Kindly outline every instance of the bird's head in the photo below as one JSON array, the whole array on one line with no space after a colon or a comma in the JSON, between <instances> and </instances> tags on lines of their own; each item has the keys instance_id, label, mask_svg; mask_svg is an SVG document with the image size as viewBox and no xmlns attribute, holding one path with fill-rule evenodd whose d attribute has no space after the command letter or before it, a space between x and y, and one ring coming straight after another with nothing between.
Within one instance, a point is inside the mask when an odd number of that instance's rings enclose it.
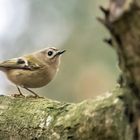
<instances>
[{"instance_id":1,"label":"bird's head","mask_svg":"<svg viewBox=\"0 0 140 140\"><path fill-rule=\"evenodd\" d=\"M48 48L45 49L40 51L41 55L40 59L43 59L44 62L50 65L58 66L60 62L60 59L61 55L67 50L60 50L56 48L52 47Z\"/></svg>"}]
</instances>

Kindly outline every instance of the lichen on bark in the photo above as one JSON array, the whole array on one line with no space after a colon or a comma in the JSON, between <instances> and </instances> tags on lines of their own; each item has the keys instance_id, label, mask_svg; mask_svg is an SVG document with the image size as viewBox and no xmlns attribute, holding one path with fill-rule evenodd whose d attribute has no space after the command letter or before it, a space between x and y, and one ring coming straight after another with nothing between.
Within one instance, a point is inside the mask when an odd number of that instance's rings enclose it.
<instances>
[{"instance_id":1,"label":"lichen on bark","mask_svg":"<svg viewBox=\"0 0 140 140\"><path fill-rule=\"evenodd\" d=\"M41 140L45 139L52 140L57 140L78 139L83 140L87 139L90 140L94 139L99 140L103 139L106 140L110 139L114 140L123 139L123 135L125 130L126 124L125 117L123 111L123 103L118 97L122 93L121 89L117 88L117 89L107 94L106 96L98 98L95 100L86 100L82 102L77 104L69 103L65 103L54 101L47 99L20 98L16 98L5 96L0 96L0 139L11 139L17 140L24 139L28 140L29 139L37 139Z\"/></svg>"}]
</instances>

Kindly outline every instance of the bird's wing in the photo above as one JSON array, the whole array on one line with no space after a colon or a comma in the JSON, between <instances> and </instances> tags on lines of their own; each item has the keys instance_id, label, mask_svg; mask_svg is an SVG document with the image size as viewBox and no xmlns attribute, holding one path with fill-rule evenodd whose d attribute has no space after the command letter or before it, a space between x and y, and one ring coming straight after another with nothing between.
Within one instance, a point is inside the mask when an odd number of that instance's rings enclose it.
<instances>
[{"instance_id":1,"label":"bird's wing","mask_svg":"<svg viewBox=\"0 0 140 140\"><path fill-rule=\"evenodd\" d=\"M0 64L0 68L7 69L21 69L30 70L34 70L38 69L42 67L42 65L39 61L34 58L31 59L23 57L21 58L15 58L5 61L1 62Z\"/></svg>"}]
</instances>

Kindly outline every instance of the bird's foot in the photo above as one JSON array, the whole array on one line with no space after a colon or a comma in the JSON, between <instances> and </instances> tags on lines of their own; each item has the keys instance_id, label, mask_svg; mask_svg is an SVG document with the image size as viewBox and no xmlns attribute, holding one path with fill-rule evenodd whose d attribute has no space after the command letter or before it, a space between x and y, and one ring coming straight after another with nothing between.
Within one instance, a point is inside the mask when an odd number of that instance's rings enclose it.
<instances>
[{"instance_id":1,"label":"bird's foot","mask_svg":"<svg viewBox=\"0 0 140 140\"><path fill-rule=\"evenodd\" d=\"M40 98L44 99L46 97L44 97L37 95L38 96L34 95L29 95L25 97L28 98L34 98L39 99Z\"/></svg>"},{"instance_id":2,"label":"bird's foot","mask_svg":"<svg viewBox=\"0 0 140 140\"><path fill-rule=\"evenodd\" d=\"M22 94L13 94L10 96L17 98L23 98L24 96L24 98L26 97Z\"/></svg>"},{"instance_id":3,"label":"bird's foot","mask_svg":"<svg viewBox=\"0 0 140 140\"><path fill-rule=\"evenodd\" d=\"M37 94L33 91L25 87L24 86L25 89L29 91L29 92L33 94L34 95L30 95L26 97L33 98L45 98L43 97L42 97Z\"/></svg>"}]
</instances>

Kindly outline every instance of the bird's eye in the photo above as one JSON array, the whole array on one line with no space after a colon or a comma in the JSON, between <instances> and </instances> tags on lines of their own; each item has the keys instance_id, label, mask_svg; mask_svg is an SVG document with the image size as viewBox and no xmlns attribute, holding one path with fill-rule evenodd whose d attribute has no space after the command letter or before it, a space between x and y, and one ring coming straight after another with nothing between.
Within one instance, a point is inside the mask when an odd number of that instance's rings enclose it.
<instances>
[{"instance_id":1,"label":"bird's eye","mask_svg":"<svg viewBox=\"0 0 140 140\"><path fill-rule=\"evenodd\" d=\"M17 62L17 64L24 64L26 62L22 59L18 59Z\"/></svg>"},{"instance_id":2,"label":"bird's eye","mask_svg":"<svg viewBox=\"0 0 140 140\"><path fill-rule=\"evenodd\" d=\"M53 54L52 50L51 52L50 50L48 53L48 56L52 56Z\"/></svg>"}]
</instances>

